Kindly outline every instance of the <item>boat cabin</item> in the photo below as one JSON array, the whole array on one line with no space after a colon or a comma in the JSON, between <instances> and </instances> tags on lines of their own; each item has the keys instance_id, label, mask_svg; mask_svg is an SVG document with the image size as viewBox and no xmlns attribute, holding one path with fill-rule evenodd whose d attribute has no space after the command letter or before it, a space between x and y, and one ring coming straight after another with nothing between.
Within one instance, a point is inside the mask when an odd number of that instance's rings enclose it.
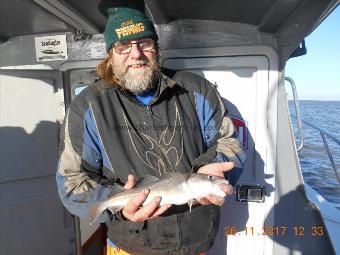
<instances>
[{"instance_id":1,"label":"boat cabin","mask_svg":"<svg viewBox=\"0 0 340 255\"><path fill-rule=\"evenodd\" d=\"M208 255L243 254L275 255L294 254L331 254L340 253L339 238L339 223L331 225L324 216L319 206L308 197L301 173L287 103L285 87L285 63L290 57L304 54L303 39L317 27L340 2L333 0L280 0L245 1L235 0L171 0L132 0L108 1L113 6L129 4L144 10L154 23L159 38L160 62L163 67L176 70L187 70L203 76L215 85L224 99L237 130L239 138L247 154L247 161L235 188L235 194L227 198L222 208L219 232ZM107 18L96 8L101 0L1 0L0 7L0 240L0 254L12 255L23 254L32 255L43 254L58 255L103 254L103 247L106 241L104 227L97 224L89 225L89 219L80 219L70 214L63 206L57 193L55 175L58 163L58 147L60 130L67 105L84 88L97 80L96 66L106 55L103 33Z\"/></svg>"}]
</instances>

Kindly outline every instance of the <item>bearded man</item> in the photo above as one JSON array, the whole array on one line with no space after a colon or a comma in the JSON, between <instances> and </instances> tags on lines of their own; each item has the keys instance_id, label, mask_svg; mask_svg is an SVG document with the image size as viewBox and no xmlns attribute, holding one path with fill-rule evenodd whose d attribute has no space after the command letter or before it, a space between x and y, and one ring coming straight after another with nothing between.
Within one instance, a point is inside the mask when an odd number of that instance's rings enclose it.
<instances>
[{"instance_id":1,"label":"bearded man","mask_svg":"<svg viewBox=\"0 0 340 255\"><path fill-rule=\"evenodd\" d=\"M61 138L59 168L57 172L57 181L59 194L66 208L72 213L80 217L88 218L90 206L112 196L125 189L134 188L137 179L149 175L161 178L165 174L171 172L191 173L196 172L224 177L226 170L234 180L236 168L240 169L244 162L244 153L235 137L234 128L216 88L203 78L188 72L177 72L161 69L158 62L157 36L150 20L140 11L128 8L113 8L108 11L108 20L104 35L108 57L99 64L97 71L101 80L88 87L68 105ZM199 200L190 212L188 206L160 205L161 197L154 198L149 204L142 206L148 195L150 190L143 190L129 201L125 207L117 213L113 214L107 209L99 219L108 226L109 251L117 247L131 254L196 254L207 251L213 243L219 224L219 205L223 204L223 199L212 195ZM221 185L221 189L227 194L232 193L232 185Z\"/></svg>"}]
</instances>

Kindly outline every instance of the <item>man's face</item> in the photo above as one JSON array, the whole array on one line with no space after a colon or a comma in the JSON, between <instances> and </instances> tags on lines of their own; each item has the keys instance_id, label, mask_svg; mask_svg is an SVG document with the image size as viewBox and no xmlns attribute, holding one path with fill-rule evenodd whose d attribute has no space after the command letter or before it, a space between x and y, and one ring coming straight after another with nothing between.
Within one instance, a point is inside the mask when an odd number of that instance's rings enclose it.
<instances>
[{"instance_id":1,"label":"man's face","mask_svg":"<svg viewBox=\"0 0 340 255\"><path fill-rule=\"evenodd\" d=\"M139 94L155 86L155 81L160 71L157 59L157 53L155 47L150 47L156 42L150 41L152 39L141 39L139 40L133 40L121 43L116 43L113 47L112 57L111 61L114 74L118 78L121 83L120 85L124 88L135 94ZM131 50L129 51L130 46Z\"/></svg>"}]
</instances>

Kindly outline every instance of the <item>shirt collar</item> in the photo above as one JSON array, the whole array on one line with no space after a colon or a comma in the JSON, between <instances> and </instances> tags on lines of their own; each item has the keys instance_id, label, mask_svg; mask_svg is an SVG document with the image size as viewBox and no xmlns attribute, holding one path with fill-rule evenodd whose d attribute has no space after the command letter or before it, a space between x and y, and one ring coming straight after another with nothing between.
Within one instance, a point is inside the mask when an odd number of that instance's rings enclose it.
<instances>
[{"instance_id":1,"label":"shirt collar","mask_svg":"<svg viewBox=\"0 0 340 255\"><path fill-rule=\"evenodd\" d=\"M160 86L159 95L167 88L173 88L177 83L175 81L164 74L162 72L160 79Z\"/></svg>"}]
</instances>

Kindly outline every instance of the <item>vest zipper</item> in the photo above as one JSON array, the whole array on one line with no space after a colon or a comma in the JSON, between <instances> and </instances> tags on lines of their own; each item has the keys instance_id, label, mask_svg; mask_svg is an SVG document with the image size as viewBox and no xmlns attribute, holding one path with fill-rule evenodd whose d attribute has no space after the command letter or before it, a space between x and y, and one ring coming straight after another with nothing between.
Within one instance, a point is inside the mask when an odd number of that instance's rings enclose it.
<instances>
[{"instance_id":1,"label":"vest zipper","mask_svg":"<svg viewBox=\"0 0 340 255\"><path fill-rule=\"evenodd\" d=\"M150 105L147 105L146 108L148 112L148 113L150 117L153 113Z\"/></svg>"}]
</instances>

